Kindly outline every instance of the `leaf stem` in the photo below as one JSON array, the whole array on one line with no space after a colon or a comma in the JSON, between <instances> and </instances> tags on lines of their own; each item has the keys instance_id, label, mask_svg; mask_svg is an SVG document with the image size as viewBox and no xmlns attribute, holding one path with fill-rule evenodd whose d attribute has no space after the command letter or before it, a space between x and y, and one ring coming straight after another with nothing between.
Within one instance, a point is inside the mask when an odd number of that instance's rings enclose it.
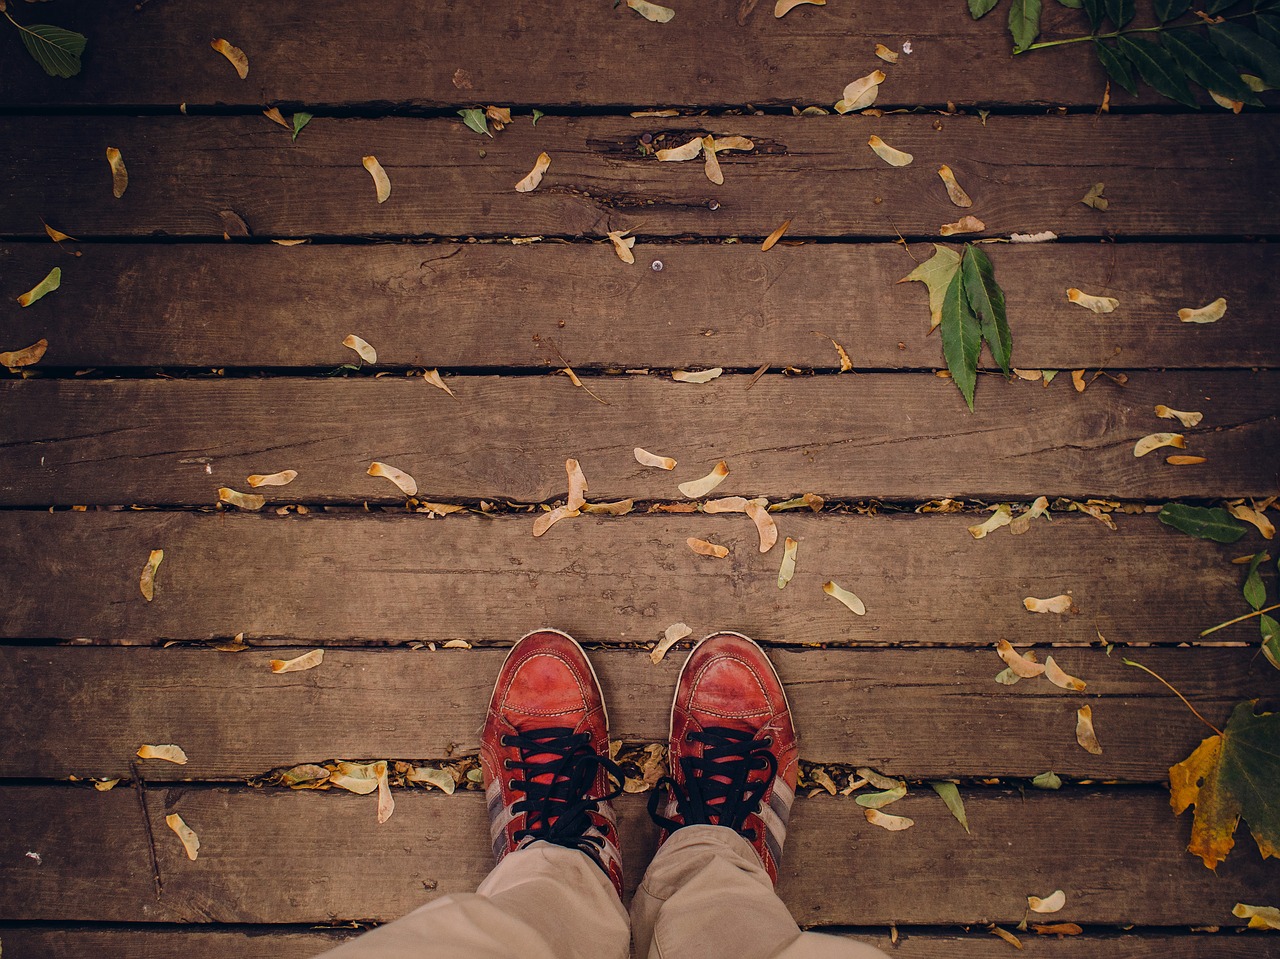
<instances>
[{"instance_id":1,"label":"leaf stem","mask_svg":"<svg viewBox=\"0 0 1280 959\"><path fill-rule=\"evenodd\" d=\"M1191 712L1211 729L1221 737L1222 731L1204 718L1186 698L1182 693L1151 669L1137 662L1125 658L1121 661L1126 665L1141 669L1159 681L1181 699Z\"/></svg>"},{"instance_id":2,"label":"leaf stem","mask_svg":"<svg viewBox=\"0 0 1280 959\"><path fill-rule=\"evenodd\" d=\"M1198 636L1202 638L1226 627L1266 613L1280 609L1280 603L1251 612L1202 631Z\"/></svg>"},{"instance_id":3,"label":"leaf stem","mask_svg":"<svg viewBox=\"0 0 1280 959\"><path fill-rule=\"evenodd\" d=\"M1022 50L1015 50L1015 55L1038 49L1043 49L1076 43L1106 39L1111 39L1132 34L1182 29L1204 25L1202 21L1195 20L1184 23L1172 25L1165 24L1149 27L1118 30L1109 33L1085 35L1057 40L1035 42ZM1222 18L1228 20L1240 19L1251 14L1238 14Z\"/></svg>"}]
</instances>

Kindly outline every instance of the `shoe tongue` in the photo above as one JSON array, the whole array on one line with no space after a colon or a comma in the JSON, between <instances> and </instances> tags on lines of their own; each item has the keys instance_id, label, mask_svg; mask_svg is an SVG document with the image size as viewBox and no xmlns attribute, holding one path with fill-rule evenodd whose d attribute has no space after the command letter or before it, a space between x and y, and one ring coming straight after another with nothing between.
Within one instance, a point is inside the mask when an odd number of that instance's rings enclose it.
<instances>
[{"instance_id":1,"label":"shoe tongue","mask_svg":"<svg viewBox=\"0 0 1280 959\"><path fill-rule=\"evenodd\" d=\"M752 671L739 661L731 659L721 659L712 663L699 675L695 708L697 713L714 718L714 722L702 725L720 725L754 731L760 724L740 717L767 717L773 713L769 701L761 684Z\"/></svg>"}]
</instances>

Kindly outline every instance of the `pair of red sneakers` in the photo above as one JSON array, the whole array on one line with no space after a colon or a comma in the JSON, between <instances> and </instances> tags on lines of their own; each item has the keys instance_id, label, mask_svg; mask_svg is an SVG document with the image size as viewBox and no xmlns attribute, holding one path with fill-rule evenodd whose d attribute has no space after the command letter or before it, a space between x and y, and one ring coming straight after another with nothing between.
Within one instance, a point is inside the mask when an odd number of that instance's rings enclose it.
<instances>
[{"instance_id":1,"label":"pair of red sneakers","mask_svg":"<svg viewBox=\"0 0 1280 959\"><path fill-rule=\"evenodd\" d=\"M622 869L612 800L622 792L623 772L608 757L608 718L598 680L580 644L560 631L540 630L524 636L510 652L497 679L482 738L481 757L495 860L538 840L584 851L600 865L621 895ZM663 828L660 844L676 829L695 824L723 825L738 832L751 843L775 885L797 776L797 741L784 689L762 648L743 635L726 632L710 636L697 645L681 669L672 709L668 761L671 774L660 779L649 801L650 816Z\"/></svg>"}]
</instances>

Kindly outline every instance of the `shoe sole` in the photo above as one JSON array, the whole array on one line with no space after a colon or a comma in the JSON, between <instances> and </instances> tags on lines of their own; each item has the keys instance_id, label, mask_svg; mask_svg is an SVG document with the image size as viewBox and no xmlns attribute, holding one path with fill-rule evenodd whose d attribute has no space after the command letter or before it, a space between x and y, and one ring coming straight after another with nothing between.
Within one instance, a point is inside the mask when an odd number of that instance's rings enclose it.
<instances>
[{"instance_id":1,"label":"shoe sole","mask_svg":"<svg viewBox=\"0 0 1280 959\"><path fill-rule=\"evenodd\" d=\"M606 739L608 739L609 719L603 689L593 665L586 651L576 639L565 632L554 628L547 627L532 630L523 635L511 648L508 652L499 671L500 676L511 656L517 651L521 642L531 636L541 633L551 633L559 636L569 641L579 652L587 665L600 697L603 715L606 726ZM497 691L497 679L491 697L489 707L491 711Z\"/></svg>"},{"instance_id":2,"label":"shoe sole","mask_svg":"<svg viewBox=\"0 0 1280 959\"><path fill-rule=\"evenodd\" d=\"M778 675L774 666L767 653L756 641L741 633L730 630L721 630L702 638L696 643L683 664L677 678L676 687L676 693L673 697L669 718L668 735L668 753L671 749L671 738L674 731L674 719L676 707L676 702L685 672L698 648L705 642L718 636L732 636L744 640L759 651L782 692L783 701L788 713L791 713L789 701L786 694L785 686Z\"/></svg>"}]
</instances>

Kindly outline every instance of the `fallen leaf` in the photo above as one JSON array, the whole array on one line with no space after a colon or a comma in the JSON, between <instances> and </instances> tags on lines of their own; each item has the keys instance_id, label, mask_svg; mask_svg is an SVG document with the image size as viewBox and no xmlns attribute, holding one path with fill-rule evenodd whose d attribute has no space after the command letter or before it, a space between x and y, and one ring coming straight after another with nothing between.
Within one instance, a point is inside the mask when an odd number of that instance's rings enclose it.
<instances>
[{"instance_id":1,"label":"fallen leaf","mask_svg":"<svg viewBox=\"0 0 1280 959\"><path fill-rule=\"evenodd\" d=\"M21 307L27 307L39 300L49 293L58 289L60 285L62 273L60 267L54 267L39 283L30 290L16 298Z\"/></svg>"},{"instance_id":2,"label":"fallen leaf","mask_svg":"<svg viewBox=\"0 0 1280 959\"><path fill-rule=\"evenodd\" d=\"M211 41L211 48L225 57L234 67L237 73L242 80L247 78L249 71L249 61L244 51L221 38Z\"/></svg>"},{"instance_id":3,"label":"fallen leaf","mask_svg":"<svg viewBox=\"0 0 1280 959\"><path fill-rule=\"evenodd\" d=\"M1099 182L1094 184L1086 193L1082 198L1080 202L1089 207L1102 211L1106 211L1109 206L1109 200L1103 194L1105 187L1104 183Z\"/></svg>"},{"instance_id":4,"label":"fallen leaf","mask_svg":"<svg viewBox=\"0 0 1280 959\"><path fill-rule=\"evenodd\" d=\"M129 180L127 170L120 150L114 147L106 147L106 156L112 173L113 185L113 194L115 198L121 198L127 189Z\"/></svg>"},{"instance_id":5,"label":"fallen leaf","mask_svg":"<svg viewBox=\"0 0 1280 959\"><path fill-rule=\"evenodd\" d=\"M938 174L944 183L951 202L959 208L968 208L972 206L972 200L958 183L951 168L944 163L939 169Z\"/></svg>"},{"instance_id":6,"label":"fallen leaf","mask_svg":"<svg viewBox=\"0 0 1280 959\"><path fill-rule=\"evenodd\" d=\"M156 574L164 556L163 549L155 549L150 551L148 560L142 571L140 579L140 590L146 601L151 602L154 597L154 587Z\"/></svg>"},{"instance_id":7,"label":"fallen leaf","mask_svg":"<svg viewBox=\"0 0 1280 959\"><path fill-rule=\"evenodd\" d=\"M295 143L301 130L314 118L312 114L304 112L297 112L291 115L292 133L292 141Z\"/></svg>"},{"instance_id":8,"label":"fallen leaf","mask_svg":"<svg viewBox=\"0 0 1280 959\"><path fill-rule=\"evenodd\" d=\"M997 506L992 516L983 523L968 527L968 532L976 539L981 539L997 529L1010 525L1013 521L1011 507L1005 503Z\"/></svg>"},{"instance_id":9,"label":"fallen leaf","mask_svg":"<svg viewBox=\"0 0 1280 959\"><path fill-rule=\"evenodd\" d=\"M777 582L779 589L783 589L791 580L795 572L798 547L799 542L788 536L784 542L784 549Z\"/></svg>"},{"instance_id":10,"label":"fallen leaf","mask_svg":"<svg viewBox=\"0 0 1280 959\"><path fill-rule=\"evenodd\" d=\"M1004 670L1002 670L994 677L995 681L1003 685L1010 686L1014 685L1020 681L1022 677L1013 672L1011 668L1006 667Z\"/></svg>"},{"instance_id":11,"label":"fallen leaf","mask_svg":"<svg viewBox=\"0 0 1280 959\"><path fill-rule=\"evenodd\" d=\"M788 218L763 241L761 248L761 252L767 252L774 247L777 243L786 233L793 219Z\"/></svg>"},{"instance_id":12,"label":"fallen leaf","mask_svg":"<svg viewBox=\"0 0 1280 959\"><path fill-rule=\"evenodd\" d=\"M193 861L197 860L200 843L198 836L184 821L179 814L168 814L165 819L166 824L180 839L189 860Z\"/></svg>"},{"instance_id":13,"label":"fallen leaf","mask_svg":"<svg viewBox=\"0 0 1280 959\"><path fill-rule=\"evenodd\" d=\"M1275 535L1275 527L1263 512L1240 504L1226 507L1231 515L1237 519L1252 524L1257 528L1264 539L1269 540L1273 539Z\"/></svg>"},{"instance_id":14,"label":"fallen leaf","mask_svg":"<svg viewBox=\"0 0 1280 959\"><path fill-rule=\"evenodd\" d=\"M411 767L405 778L410 782L421 783L439 789L448 795L452 795L456 789L456 783L451 773L446 770L433 767Z\"/></svg>"},{"instance_id":15,"label":"fallen leaf","mask_svg":"<svg viewBox=\"0 0 1280 959\"><path fill-rule=\"evenodd\" d=\"M93 784L95 790L102 792L111 791L120 781L119 777L106 779L95 780Z\"/></svg>"},{"instance_id":16,"label":"fallen leaf","mask_svg":"<svg viewBox=\"0 0 1280 959\"><path fill-rule=\"evenodd\" d=\"M1082 393L1086 388L1086 382L1084 378L1085 370L1074 370L1071 375L1074 388L1078 393Z\"/></svg>"},{"instance_id":17,"label":"fallen leaf","mask_svg":"<svg viewBox=\"0 0 1280 959\"><path fill-rule=\"evenodd\" d=\"M673 381L696 384L703 384L722 375L724 371L723 368L717 367L712 369L694 372L690 372L682 370L674 370L671 375Z\"/></svg>"},{"instance_id":18,"label":"fallen leaf","mask_svg":"<svg viewBox=\"0 0 1280 959\"><path fill-rule=\"evenodd\" d=\"M988 927L988 931L993 935L1004 940L1019 950L1025 949L1020 940L1013 934L994 924Z\"/></svg>"},{"instance_id":19,"label":"fallen leaf","mask_svg":"<svg viewBox=\"0 0 1280 959\"><path fill-rule=\"evenodd\" d=\"M670 457L659 456L649 452L639 447L635 447L633 452L636 460L641 466L654 467L665 470L672 470L677 466L677 461Z\"/></svg>"},{"instance_id":20,"label":"fallen leaf","mask_svg":"<svg viewBox=\"0 0 1280 959\"><path fill-rule=\"evenodd\" d=\"M486 107L485 113L486 118L492 121L496 130L500 132L505 126L511 124L512 120L511 112L510 108L504 108L491 105Z\"/></svg>"},{"instance_id":21,"label":"fallen leaf","mask_svg":"<svg viewBox=\"0 0 1280 959\"><path fill-rule=\"evenodd\" d=\"M807 774L808 779L830 795L836 795L838 791L836 785L824 768L820 767L813 767Z\"/></svg>"},{"instance_id":22,"label":"fallen leaf","mask_svg":"<svg viewBox=\"0 0 1280 959\"><path fill-rule=\"evenodd\" d=\"M379 825L383 824L393 815L395 805L389 784L387 762L379 761L376 765L376 780L378 793L377 806L377 821Z\"/></svg>"},{"instance_id":23,"label":"fallen leaf","mask_svg":"<svg viewBox=\"0 0 1280 959\"><path fill-rule=\"evenodd\" d=\"M324 653L323 649L316 649L289 660L270 660L270 668L273 673L286 673L306 670L322 665Z\"/></svg>"},{"instance_id":24,"label":"fallen leaf","mask_svg":"<svg viewBox=\"0 0 1280 959\"><path fill-rule=\"evenodd\" d=\"M1113 297L1097 296L1087 294L1076 288L1069 288L1066 292L1068 300L1097 314L1106 314L1114 311L1119 306L1119 301Z\"/></svg>"},{"instance_id":25,"label":"fallen leaf","mask_svg":"<svg viewBox=\"0 0 1280 959\"><path fill-rule=\"evenodd\" d=\"M1206 306L1196 309L1180 309L1177 314L1182 322L1204 324L1216 322L1225 315L1227 307L1227 300L1221 297Z\"/></svg>"},{"instance_id":26,"label":"fallen leaf","mask_svg":"<svg viewBox=\"0 0 1280 959\"><path fill-rule=\"evenodd\" d=\"M1234 113L1239 114L1242 110L1244 106L1244 102L1239 100L1233 100L1218 93L1212 90L1208 90L1209 94L1212 100L1218 105L1225 109L1230 110Z\"/></svg>"},{"instance_id":27,"label":"fallen leaf","mask_svg":"<svg viewBox=\"0 0 1280 959\"><path fill-rule=\"evenodd\" d=\"M1133 453L1134 457L1141 457L1159 448L1170 447L1182 449L1186 446L1185 437L1180 434L1172 433L1153 433L1141 438L1136 442Z\"/></svg>"},{"instance_id":28,"label":"fallen leaf","mask_svg":"<svg viewBox=\"0 0 1280 959\"><path fill-rule=\"evenodd\" d=\"M950 248L934 243L935 255L928 260L920 264L909 274L897 283L916 281L926 284L929 292L931 323L930 330L936 328L941 322L943 303L947 289L960 266L961 256Z\"/></svg>"},{"instance_id":29,"label":"fallen leaf","mask_svg":"<svg viewBox=\"0 0 1280 959\"><path fill-rule=\"evenodd\" d=\"M874 48L874 52L877 57L891 64L896 64L899 60L900 54L881 43L877 43Z\"/></svg>"},{"instance_id":30,"label":"fallen leaf","mask_svg":"<svg viewBox=\"0 0 1280 959\"><path fill-rule=\"evenodd\" d=\"M878 809L869 808L864 810L865 819L870 823L890 831L899 831L907 829L914 825L914 820L907 817L887 814Z\"/></svg>"},{"instance_id":31,"label":"fallen leaf","mask_svg":"<svg viewBox=\"0 0 1280 959\"><path fill-rule=\"evenodd\" d=\"M1014 233L1010 235L1010 243L1036 243L1049 242L1058 239L1058 235L1052 231L1044 231L1035 233Z\"/></svg>"},{"instance_id":32,"label":"fallen leaf","mask_svg":"<svg viewBox=\"0 0 1280 959\"><path fill-rule=\"evenodd\" d=\"M810 4L820 6L824 6L827 0L777 0L775 5L774 16L779 19L783 17L798 5L805 4Z\"/></svg>"},{"instance_id":33,"label":"fallen leaf","mask_svg":"<svg viewBox=\"0 0 1280 959\"><path fill-rule=\"evenodd\" d=\"M609 503L584 503L580 512L592 515L625 515L631 512L634 507L634 502L631 498Z\"/></svg>"},{"instance_id":34,"label":"fallen leaf","mask_svg":"<svg viewBox=\"0 0 1280 959\"><path fill-rule=\"evenodd\" d=\"M643 17L651 22L664 23L670 22L675 15L675 10L644 0L626 0L626 5Z\"/></svg>"},{"instance_id":35,"label":"fallen leaf","mask_svg":"<svg viewBox=\"0 0 1280 959\"><path fill-rule=\"evenodd\" d=\"M66 241L79 242L77 238L68 235L45 223L45 230L53 242L58 243Z\"/></svg>"},{"instance_id":36,"label":"fallen leaf","mask_svg":"<svg viewBox=\"0 0 1280 959\"><path fill-rule=\"evenodd\" d=\"M607 235L614 247L619 259L628 264L634 264L635 260L634 255L631 251L636 242L634 237L624 237L629 231L610 231Z\"/></svg>"},{"instance_id":37,"label":"fallen leaf","mask_svg":"<svg viewBox=\"0 0 1280 959\"><path fill-rule=\"evenodd\" d=\"M772 512L776 512L800 508L808 508L813 512L820 512L825 502L824 498L814 493L806 493L798 497L782 502L770 505L768 509Z\"/></svg>"},{"instance_id":38,"label":"fallen leaf","mask_svg":"<svg viewBox=\"0 0 1280 959\"><path fill-rule=\"evenodd\" d=\"M14 351L0 353L0 366L8 367L11 372L17 372L19 368L35 364L45 355L48 347L48 341L42 338L30 346Z\"/></svg>"},{"instance_id":39,"label":"fallen leaf","mask_svg":"<svg viewBox=\"0 0 1280 959\"><path fill-rule=\"evenodd\" d=\"M385 761L363 764L339 761L330 772L329 782L334 785L360 795L367 795L378 789L378 768L380 762L385 770Z\"/></svg>"},{"instance_id":40,"label":"fallen leaf","mask_svg":"<svg viewBox=\"0 0 1280 959\"><path fill-rule=\"evenodd\" d=\"M1034 656L1026 656L1019 654L1007 640L1001 639L996 644L997 653L1015 675L1021 678L1032 678L1045 673L1045 666L1035 661Z\"/></svg>"},{"instance_id":41,"label":"fallen leaf","mask_svg":"<svg viewBox=\"0 0 1280 959\"><path fill-rule=\"evenodd\" d=\"M1052 683L1060 688L1084 691L1087 686L1086 682L1068 674L1060 668L1051 655L1046 657L1044 668L1044 675Z\"/></svg>"},{"instance_id":42,"label":"fallen leaf","mask_svg":"<svg viewBox=\"0 0 1280 959\"><path fill-rule=\"evenodd\" d=\"M320 788L328 783L330 776L330 770L326 767L314 764L301 764L287 770L280 774L280 783L292 789L315 789Z\"/></svg>"},{"instance_id":43,"label":"fallen leaf","mask_svg":"<svg viewBox=\"0 0 1280 959\"><path fill-rule=\"evenodd\" d=\"M970 830L965 809L956 784L948 781L936 781L928 783L942 799L953 816L962 826L968 835Z\"/></svg>"},{"instance_id":44,"label":"fallen leaf","mask_svg":"<svg viewBox=\"0 0 1280 959\"><path fill-rule=\"evenodd\" d=\"M1061 778L1051 771L1037 775L1031 780L1031 784L1036 788L1052 790L1060 789L1062 785Z\"/></svg>"},{"instance_id":45,"label":"fallen leaf","mask_svg":"<svg viewBox=\"0 0 1280 959\"><path fill-rule=\"evenodd\" d=\"M534 521L533 532L534 537L540 537L556 523L563 519L580 515L580 511L576 509L571 509L566 506L560 506L539 515Z\"/></svg>"},{"instance_id":46,"label":"fallen leaf","mask_svg":"<svg viewBox=\"0 0 1280 959\"><path fill-rule=\"evenodd\" d=\"M668 650L678 642L692 634L692 629L682 622L669 625L664 632L664 637L650 652L650 659L655 665L661 662Z\"/></svg>"},{"instance_id":47,"label":"fallen leaf","mask_svg":"<svg viewBox=\"0 0 1280 959\"><path fill-rule=\"evenodd\" d=\"M372 155L362 157L363 166L370 174L375 185L377 201L380 204L386 201L391 194L391 185L388 175L376 157Z\"/></svg>"},{"instance_id":48,"label":"fallen leaf","mask_svg":"<svg viewBox=\"0 0 1280 959\"><path fill-rule=\"evenodd\" d=\"M442 644L442 648L465 649L469 649L473 648L471 643L460 639L453 639Z\"/></svg>"},{"instance_id":49,"label":"fallen leaf","mask_svg":"<svg viewBox=\"0 0 1280 959\"><path fill-rule=\"evenodd\" d=\"M715 544L694 537L690 537L685 541L692 551L699 555L717 558L723 558L727 557L729 553L729 549L721 545Z\"/></svg>"},{"instance_id":50,"label":"fallen leaf","mask_svg":"<svg viewBox=\"0 0 1280 959\"><path fill-rule=\"evenodd\" d=\"M250 511L256 511L262 509L265 504L265 498L257 494L244 494L230 488L223 487L218 489L219 501Z\"/></svg>"},{"instance_id":51,"label":"fallen leaf","mask_svg":"<svg viewBox=\"0 0 1280 959\"><path fill-rule=\"evenodd\" d=\"M1158 518L1162 523L1197 537L1223 543L1234 543L1245 534L1246 528L1233 520L1231 514L1226 510L1219 507L1209 508L1197 507L1176 503L1168 503L1159 511Z\"/></svg>"},{"instance_id":52,"label":"fallen leaf","mask_svg":"<svg viewBox=\"0 0 1280 959\"><path fill-rule=\"evenodd\" d=\"M272 107L262 111L264 116L286 129L290 129L290 125L277 107Z\"/></svg>"},{"instance_id":53,"label":"fallen leaf","mask_svg":"<svg viewBox=\"0 0 1280 959\"><path fill-rule=\"evenodd\" d=\"M1186 455L1172 455L1165 458L1168 465L1180 466L1187 465L1199 465L1207 462L1207 458L1202 456Z\"/></svg>"},{"instance_id":54,"label":"fallen leaf","mask_svg":"<svg viewBox=\"0 0 1280 959\"><path fill-rule=\"evenodd\" d=\"M157 759L167 761L179 765L184 765L188 762L188 758L183 749L179 746L173 744L155 745L145 744L139 748L136 754L141 759Z\"/></svg>"},{"instance_id":55,"label":"fallen leaf","mask_svg":"<svg viewBox=\"0 0 1280 959\"><path fill-rule=\"evenodd\" d=\"M939 228L940 235L944 236L985 231L985 224L975 216L967 215L959 220L952 223L944 224Z\"/></svg>"},{"instance_id":56,"label":"fallen leaf","mask_svg":"<svg viewBox=\"0 0 1280 959\"><path fill-rule=\"evenodd\" d=\"M834 581L829 581L823 584L823 591L828 595L834 598L844 605L854 613L860 616L865 615L866 609L862 600L854 594L837 585Z\"/></svg>"},{"instance_id":57,"label":"fallen leaf","mask_svg":"<svg viewBox=\"0 0 1280 959\"><path fill-rule=\"evenodd\" d=\"M1024 598L1024 606L1026 610L1035 613L1048 613L1061 614L1069 612L1075 607L1070 595L1063 594L1047 599L1039 599L1032 597Z\"/></svg>"},{"instance_id":58,"label":"fallen leaf","mask_svg":"<svg viewBox=\"0 0 1280 959\"><path fill-rule=\"evenodd\" d=\"M688 498L695 499L705 496L721 484L729 474L729 469L725 461L719 461L709 474L700 479L679 484L678 488L681 493Z\"/></svg>"},{"instance_id":59,"label":"fallen leaf","mask_svg":"<svg viewBox=\"0 0 1280 959\"><path fill-rule=\"evenodd\" d=\"M1033 913L1048 914L1059 911L1065 906L1066 898L1065 893L1061 890L1057 890L1049 896L1043 899L1032 895L1027 896L1028 907Z\"/></svg>"},{"instance_id":60,"label":"fallen leaf","mask_svg":"<svg viewBox=\"0 0 1280 959\"><path fill-rule=\"evenodd\" d=\"M1258 906L1236 903L1232 910L1233 916L1249 919L1248 928L1259 929L1280 930L1280 908L1269 906Z\"/></svg>"},{"instance_id":61,"label":"fallen leaf","mask_svg":"<svg viewBox=\"0 0 1280 959\"><path fill-rule=\"evenodd\" d=\"M838 114L845 114L871 106L878 94L879 85L885 81L886 76L881 70L876 70L847 84L842 93L842 97L833 107ZM896 166L900 166L910 162L910 158L901 163L894 162L876 149L875 141L883 142L873 135L871 144L872 148L888 162Z\"/></svg>"},{"instance_id":62,"label":"fallen leaf","mask_svg":"<svg viewBox=\"0 0 1280 959\"><path fill-rule=\"evenodd\" d=\"M584 493L588 490L588 483L577 459L569 458L565 464L567 476L568 493L566 502L566 506L572 511L580 510L585 503Z\"/></svg>"},{"instance_id":63,"label":"fallen leaf","mask_svg":"<svg viewBox=\"0 0 1280 959\"><path fill-rule=\"evenodd\" d=\"M438 370L433 369L424 371L424 380L428 383L456 398L456 396L453 392L440 376Z\"/></svg>"},{"instance_id":64,"label":"fallen leaf","mask_svg":"<svg viewBox=\"0 0 1280 959\"><path fill-rule=\"evenodd\" d=\"M876 155L892 166L897 167L906 166L913 162L914 157L912 155L888 146L879 136L874 135L868 140L868 144Z\"/></svg>"},{"instance_id":65,"label":"fallen leaf","mask_svg":"<svg viewBox=\"0 0 1280 959\"><path fill-rule=\"evenodd\" d=\"M712 136L708 135L703 138L703 151L705 162L704 168L707 179L714 184L721 186L724 182L724 177L716 153L716 142Z\"/></svg>"},{"instance_id":66,"label":"fallen leaf","mask_svg":"<svg viewBox=\"0 0 1280 959\"><path fill-rule=\"evenodd\" d=\"M244 632L240 632L234 636L231 642L218 643L213 646L215 650L227 652L240 652L249 649L249 645L244 642Z\"/></svg>"},{"instance_id":67,"label":"fallen leaf","mask_svg":"<svg viewBox=\"0 0 1280 959\"><path fill-rule=\"evenodd\" d=\"M660 149L656 152L657 160L665 162L674 162L691 160L697 157L702 152L704 145L704 137L697 136L679 147Z\"/></svg>"},{"instance_id":68,"label":"fallen leaf","mask_svg":"<svg viewBox=\"0 0 1280 959\"><path fill-rule=\"evenodd\" d=\"M1179 420L1185 428L1193 428L1203 420L1203 412L1186 412L1173 409L1163 405L1155 405L1154 410L1155 414L1161 418Z\"/></svg>"},{"instance_id":69,"label":"fallen leaf","mask_svg":"<svg viewBox=\"0 0 1280 959\"><path fill-rule=\"evenodd\" d=\"M377 477L386 478L398 488L407 496L415 496L418 490L417 484L414 478L406 472L384 463L373 461L367 471L367 475Z\"/></svg>"},{"instance_id":70,"label":"fallen leaf","mask_svg":"<svg viewBox=\"0 0 1280 959\"><path fill-rule=\"evenodd\" d=\"M264 486L284 486L290 484L298 475L298 471L288 469L275 473L266 475L260 474L254 474L247 477L248 485L252 488Z\"/></svg>"},{"instance_id":71,"label":"fallen leaf","mask_svg":"<svg viewBox=\"0 0 1280 959\"><path fill-rule=\"evenodd\" d=\"M816 335L828 339L836 350L840 360L840 365L839 372L845 372L852 369L852 362L848 353L842 345L833 338L826 334L819 331L811 331Z\"/></svg>"},{"instance_id":72,"label":"fallen leaf","mask_svg":"<svg viewBox=\"0 0 1280 959\"><path fill-rule=\"evenodd\" d=\"M546 115L544 111L534 108L531 113L532 126L536 127L536 125L539 119Z\"/></svg>"},{"instance_id":73,"label":"fallen leaf","mask_svg":"<svg viewBox=\"0 0 1280 959\"><path fill-rule=\"evenodd\" d=\"M1093 724L1091 706L1081 706L1077 711L1076 739L1080 746L1093 755L1101 755L1103 750L1097 738Z\"/></svg>"},{"instance_id":74,"label":"fallen leaf","mask_svg":"<svg viewBox=\"0 0 1280 959\"><path fill-rule=\"evenodd\" d=\"M1021 535L1027 532L1034 520L1047 512L1049 504L1047 497L1041 496L1034 501L1029 509L1012 520L1009 524L1011 535Z\"/></svg>"},{"instance_id":75,"label":"fallen leaf","mask_svg":"<svg viewBox=\"0 0 1280 959\"><path fill-rule=\"evenodd\" d=\"M766 507L756 502L748 502L745 511L755 524L759 535L759 552L766 553L775 545L778 535L778 530L776 524L768 512Z\"/></svg>"},{"instance_id":76,"label":"fallen leaf","mask_svg":"<svg viewBox=\"0 0 1280 959\"><path fill-rule=\"evenodd\" d=\"M353 350L361 357L362 361L372 364L377 364L377 354L375 349L366 341L360 337L354 334L350 334L342 340L342 345Z\"/></svg>"},{"instance_id":77,"label":"fallen leaf","mask_svg":"<svg viewBox=\"0 0 1280 959\"><path fill-rule=\"evenodd\" d=\"M1042 370L1043 386L1048 387L1059 371L1055 370Z\"/></svg>"},{"instance_id":78,"label":"fallen leaf","mask_svg":"<svg viewBox=\"0 0 1280 959\"><path fill-rule=\"evenodd\" d=\"M537 158L534 166L530 172L515 185L516 191L525 193L534 191L540 184L544 174L551 162L550 156L545 152L541 152Z\"/></svg>"},{"instance_id":79,"label":"fallen leaf","mask_svg":"<svg viewBox=\"0 0 1280 959\"><path fill-rule=\"evenodd\" d=\"M892 787L879 792L863 794L855 797L856 804L866 808L879 809L901 799L906 795L907 789L905 782L899 782Z\"/></svg>"},{"instance_id":80,"label":"fallen leaf","mask_svg":"<svg viewBox=\"0 0 1280 959\"><path fill-rule=\"evenodd\" d=\"M1083 933L1082 927L1075 923L1054 923L1050 924L1036 923L1031 924L1031 928L1039 935L1055 935L1059 936L1070 935L1079 935Z\"/></svg>"},{"instance_id":81,"label":"fallen leaf","mask_svg":"<svg viewBox=\"0 0 1280 959\"><path fill-rule=\"evenodd\" d=\"M464 120L464 125L476 132L492 137L493 135L488 128L486 112L480 109L461 109L456 112ZM468 82L467 89L471 86Z\"/></svg>"}]
</instances>

